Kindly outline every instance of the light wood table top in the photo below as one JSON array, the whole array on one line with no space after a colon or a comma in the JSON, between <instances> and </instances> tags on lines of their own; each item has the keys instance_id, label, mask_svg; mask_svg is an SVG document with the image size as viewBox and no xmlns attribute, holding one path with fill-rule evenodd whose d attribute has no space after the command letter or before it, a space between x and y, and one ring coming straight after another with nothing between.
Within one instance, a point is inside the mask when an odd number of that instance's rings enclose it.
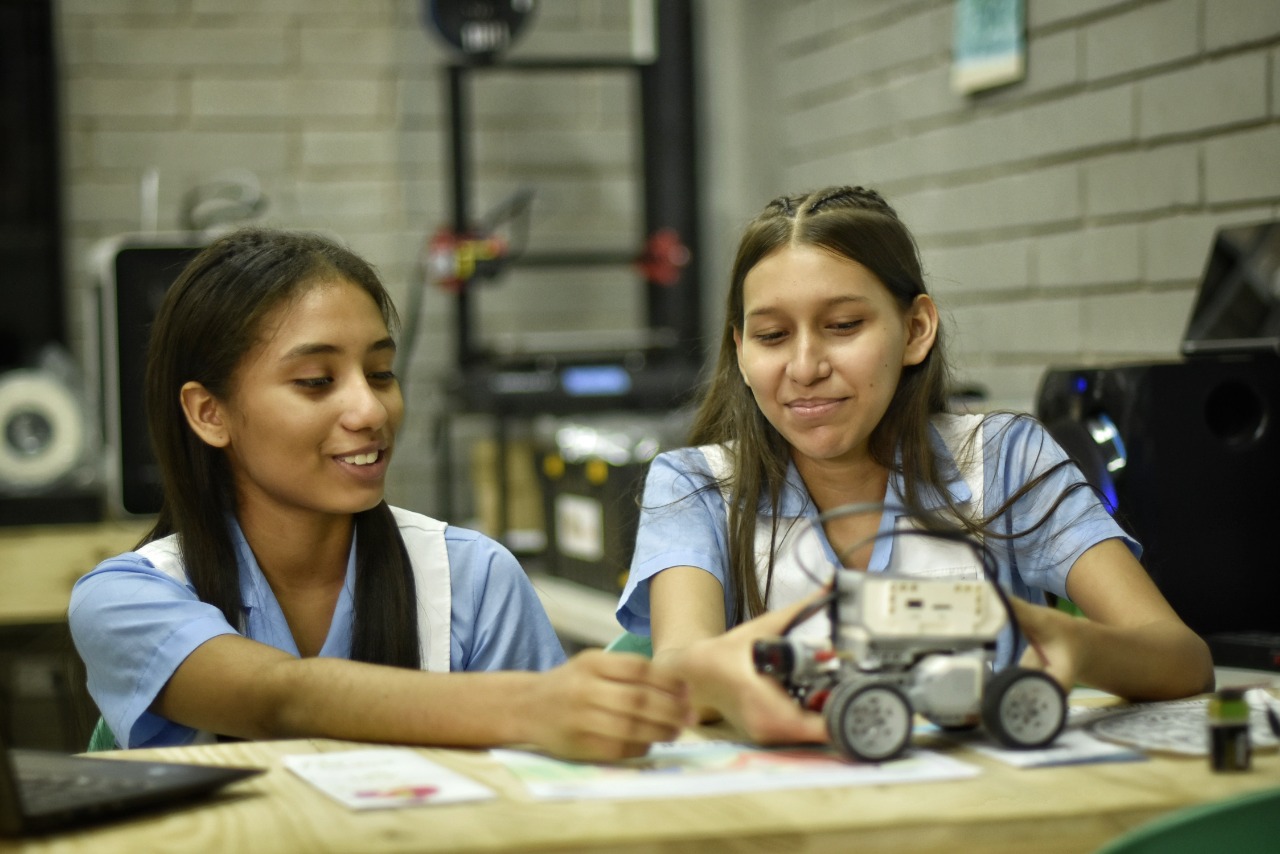
<instances>
[{"instance_id":1,"label":"light wood table top","mask_svg":"<svg viewBox=\"0 0 1280 854\"><path fill-rule=\"evenodd\" d=\"M71 588L77 580L104 559L131 549L155 522L149 518L91 524L58 525L0 528L0 623L9 625L59 622L65 620Z\"/></svg>"},{"instance_id":2,"label":"light wood table top","mask_svg":"<svg viewBox=\"0 0 1280 854\"><path fill-rule=\"evenodd\" d=\"M1127 829L1181 807L1280 785L1280 753L1258 753L1248 773L1214 774L1204 758L1153 756L1145 762L1109 763L1020 770L960 747L954 755L983 769L976 778L937 782L795 790L676 799L550 802L533 800L518 781L483 751L421 749L422 755L492 786L501 796L490 802L367 812L348 811L281 766L281 756L355 748L362 745L330 740L292 740L125 752L111 756L264 767L268 773L234 785L211 799L180 810L132 819L90 830L19 841L0 841L0 851L137 854L165 851L304 852L522 851L725 852L857 850L860 854L958 851L1059 854L1088 852ZM95 525L0 529L0 624L63 620L71 585L102 559L132 547L149 526L148 519ZM726 737L726 732L704 727L689 737Z\"/></svg>"},{"instance_id":3,"label":"light wood table top","mask_svg":"<svg viewBox=\"0 0 1280 854\"><path fill-rule=\"evenodd\" d=\"M1019 770L959 747L956 756L981 767L980 775L967 780L815 789L656 800L534 801L510 774L482 751L422 749L423 755L485 783L501 793L495 801L356 813L339 805L281 766L283 755L350 749L361 745L331 740L293 740L140 751L110 755L266 767L268 773L234 785L210 800L174 812L138 818L92 830L0 844L0 851L126 853L169 851L316 852L504 851L737 852L857 851L861 854L959 851L1058 854L1088 852L1127 829L1177 808L1280 785L1280 754L1255 754L1252 771L1232 774L1213 774L1204 758L1153 756L1149 761L1094 764ZM726 733L705 727L689 737L723 737Z\"/></svg>"}]
</instances>

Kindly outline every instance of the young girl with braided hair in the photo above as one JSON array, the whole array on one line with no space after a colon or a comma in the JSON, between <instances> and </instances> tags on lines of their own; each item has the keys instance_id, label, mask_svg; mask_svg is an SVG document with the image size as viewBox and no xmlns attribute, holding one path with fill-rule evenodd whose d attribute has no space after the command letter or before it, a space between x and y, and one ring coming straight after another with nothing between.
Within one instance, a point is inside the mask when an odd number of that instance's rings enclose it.
<instances>
[{"instance_id":1,"label":"young girl with braided hair","mask_svg":"<svg viewBox=\"0 0 1280 854\"><path fill-rule=\"evenodd\" d=\"M617 612L625 629L652 638L655 659L686 679L703 721L723 717L760 743L827 740L823 716L798 706L775 680L754 672L752 642L779 634L812 602L825 581L804 565L801 531L811 530L827 560L853 567L937 577L984 577L978 552L961 543L925 536L892 536L903 527L966 534L990 550L998 582L1009 594L1023 641L1007 629L997 645L996 667L1017 663L1047 671L1066 690L1079 682L1135 699L1175 698L1208 690L1214 681L1208 646L1179 619L1137 560L1141 547L1122 530L1065 453L1033 417L1012 414L964 415L949 412L949 376L938 309L927 293L915 241L892 207L873 189L837 187L774 199L745 229L733 267L718 360L691 430L690 447L660 454L648 473L633 563ZM1075 602L1086 620L1046 606L1046 593ZM883 504L885 511L818 516L850 504Z\"/></svg>"}]
</instances>

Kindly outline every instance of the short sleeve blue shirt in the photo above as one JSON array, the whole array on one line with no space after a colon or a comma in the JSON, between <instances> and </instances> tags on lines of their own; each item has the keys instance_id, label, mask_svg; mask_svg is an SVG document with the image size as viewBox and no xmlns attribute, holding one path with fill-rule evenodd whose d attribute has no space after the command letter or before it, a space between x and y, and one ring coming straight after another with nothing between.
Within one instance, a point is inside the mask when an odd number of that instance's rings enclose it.
<instances>
[{"instance_id":1,"label":"short sleeve blue shirt","mask_svg":"<svg viewBox=\"0 0 1280 854\"><path fill-rule=\"evenodd\" d=\"M692 566L709 572L722 584L726 614L733 614L737 595L730 577L726 504L702 450L687 447L656 456L647 475L635 549L627 583L616 611L623 628L642 635L651 634L649 584L654 575L673 566ZM1121 538L1136 556L1141 547L1124 533L1092 490L1068 487L1085 479L1073 463L1059 469L1000 516L995 525L995 534L1021 534L1009 540L989 537L986 544L993 550L999 582L1006 590L1029 601L1043 603L1045 591L1065 598L1067 576L1074 562L1090 547L1108 538ZM1021 487L1068 456L1035 419L1002 414L987 416L983 428L983 511L988 515L1001 506ZM789 466L778 515L816 520L819 513L794 465ZM959 472L955 460L935 430L933 437L937 452L953 473L947 488L956 499L967 500L972 494ZM876 541L868 571L885 571L892 555L893 538L885 536ZM901 505L902 484L900 473L891 474L884 503ZM893 520L886 513L880 528L884 533L892 529ZM834 559L834 552L823 536L826 552ZM764 502L760 512L772 513Z\"/></svg>"},{"instance_id":2,"label":"short sleeve blue shirt","mask_svg":"<svg viewBox=\"0 0 1280 854\"><path fill-rule=\"evenodd\" d=\"M238 633L217 608L199 600L193 587L159 570L145 556L130 552L108 559L78 581L72 592L68 616L75 645L86 665L90 693L111 730L124 747L166 746L190 743L198 732L147 711L182 661L201 644L218 635ZM522 567L505 547L478 532L449 526L444 532L451 584L450 631L450 671L543 670L564 662L565 653ZM239 529L235 526L241 596L245 606L244 636L297 656L298 650L280 606ZM354 616L355 549L354 543L329 632L319 656L350 659Z\"/></svg>"}]
</instances>

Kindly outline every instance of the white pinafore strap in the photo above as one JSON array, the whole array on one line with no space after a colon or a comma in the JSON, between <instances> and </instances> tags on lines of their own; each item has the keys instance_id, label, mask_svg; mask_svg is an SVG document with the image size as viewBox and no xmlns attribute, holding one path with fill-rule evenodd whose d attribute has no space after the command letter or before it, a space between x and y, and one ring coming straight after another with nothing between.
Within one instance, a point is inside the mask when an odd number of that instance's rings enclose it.
<instances>
[{"instance_id":1,"label":"white pinafore strap","mask_svg":"<svg viewBox=\"0 0 1280 854\"><path fill-rule=\"evenodd\" d=\"M756 574L760 595L765 596L765 582L768 572L770 553L776 554L771 585L768 591L766 607L771 609L795 602L819 589L830 576L831 566L820 539L812 535L809 523L803 516L778 518L778 541L775 548L773 540L773 515L762 513L757 516L754 541ZM729 486L733 466L730 454L732 442L721 445L708 445L699 447L705 458L711 474L716 480L727 507L730 501Z\"/></svg>"},{"instance_id":2,"label":"white pinafore strap","mask_svg":"<svg viewBox=\"0 0 1280 854\"><path fill-rule=\"evenodd\" d=\"M939 578L980 579L985 577L981 559L972 547L966 544L923 535L895 536L887 571L920 577ZM984 489L983 432L981 415L936 416L933 422L971 493L969 501L965 502L964 511L971 516L982 516ZM895 522L895 530L921 530L914 520L901 515Z\"/></svg>"},{"instance_id":3,"label":"white pinafore strap","mask_svg":"<svg viewBox=\"0 0 1280 854\"><path fill-rule=\"evenodd\" d=\"M801 517L779 518L780 541L777 545L772 584L766 605L771 609L791 604L817 590L830 574L830 562L818 537L804 534L810 528ZM983 570L980 557L967 545L923 535L895 537L887 570L922 577L983 578ZM984 492L982 415L939 415L932 420L972 495L966 506L971 513L982 514ZM717 481L727 506L729 500L729 481L732 473L731 444L700 446L710 473ZM757 577L763 595L769 556L772 549L772 516L760 513L757 520L755 546ZM915 522L904 516L895 521L895 529L917 529Z\"/></svg>"},{"instance_id":4,"label":"white pinafore strap","mask_svg":"<svg viewBox=\"0 0 1280 854\"><path fill-rule=\"evenodd\" d=\"M418 610L418 624L420 652L424 670L447 673L450 669L451 623L451 576L449 559L444 535L447 525L443 522L399 508L391 507L412 564Z\"/></svg>"}]
</instances>

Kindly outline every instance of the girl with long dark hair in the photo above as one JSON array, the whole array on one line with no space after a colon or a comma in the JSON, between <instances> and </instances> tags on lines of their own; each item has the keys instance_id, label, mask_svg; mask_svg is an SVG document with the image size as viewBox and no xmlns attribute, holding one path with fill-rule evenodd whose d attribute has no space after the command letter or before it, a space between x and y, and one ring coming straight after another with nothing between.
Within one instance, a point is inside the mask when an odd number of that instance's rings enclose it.
<instances>
[{"instance_id":1,"label":"girl with long dark hair","mask_svg":"<svg viewBox=\"0 0 1280 854\"><path fill-rule=\"evenodd\" d=\"M718 359L693 424L690 447L657 456L648 474L634 559L617 614L626 629L652 638L654 657L685 677L704 720L723 715L759 741L826 740L823 718L796 706L776 682L753 671L752 641L781 633L829 577L816 568L834 565L937 577L983 578L981 553L954 539L962 535L988 548L1029 648L1008 631L998 642L997 666L1017 662L1047 670L1067 691L1078 681L1132 698L1171 698L1206 690L1214 681L1208 648L1174 613L1138 561L1139 546L1114 521L1073 462L1032 417L1014 414L966 415L950 412L949 377L938 310L925 286L915 241L892 207L877 192L859 187L835 187L775 199L745 228L733 269ZM1087 620L1045 606L1046 593L1075 602ZM901 528L947 533L953 538L895 535ZM885 512L832 513L852 505L882 505Z\"/></svg>"},{"instance_id":2,"label":"girl with long dark hair","mask_svg":"<svg viewBox=\"0 0 1280 854\"><path fill-rule=\"evenodd\" d=\"M262 738L321 736L383 742L453 745L533 744L572 757L609 758L642 754L652 741L672 738L689 716L684 687L642 657L586 652L568 661L526 576L510 552L488 538L387 504L382 494L404 405L395 373L394 307L372 267L345 247L316 235L254 228L225 235L197 256L167 291L151 331L145 384L146 410L165 498L155 525L136 550L105 561L74 586L69 614L74 641L87 666L89 689L117 743L127 748L177 745L219 737Z\"/></svg>"}]
</instances>

